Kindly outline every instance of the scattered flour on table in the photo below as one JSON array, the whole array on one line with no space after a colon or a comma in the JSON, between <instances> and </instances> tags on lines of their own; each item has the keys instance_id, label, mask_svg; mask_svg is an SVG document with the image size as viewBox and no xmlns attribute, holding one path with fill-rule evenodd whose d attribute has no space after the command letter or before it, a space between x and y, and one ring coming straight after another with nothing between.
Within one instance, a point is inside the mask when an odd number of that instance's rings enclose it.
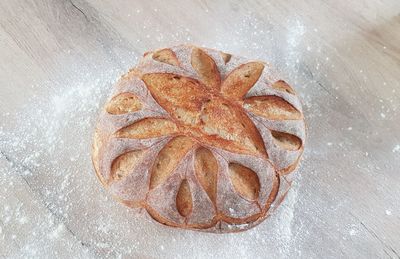
<instances>
[{"instance_id":1,"label":"scattered flour on table","mask_svg":"<svg viewBox=\"0 0 400 259\"><path fill-rule=\"evenodd\" d=\"M7 166L0 169L0 206L0 225L2 229L0 236L0 244L3 240L14 239L8 246L23 246L18 249L9 248L5 251L16 251L10 257L37 257L46 258L57 255L57 251L66 251L70 249L78 251L75 256L86 258L90 258L86 247L81 245L79 236L71 225L76 223L69 220L79 209L73 207L80 204L83 196L89 197L85 192L88 176L91 171L89 152L90 148L90 137L93 131L93 125L100 105L108 94L110 87L118 77L121 71L111 71L93 79L93 75L83 74L77 71L76 81L51 85L46 83L40 86L32 86L47 88L47 93L29 98L24 106L15 114L3 114L2 122L8 122L14 124L12 130L5 130L9 125L4 124L0 128L0 143L2 148L0 156L0 162L4 162Z\"/></svg>"},{"instance_id":2,"label":"scattered flour on table","mask_svg":"<svg viewBox=\"0 0 400 259\"><path fill-rule=\"evenodd\" d=\"M298 192L297 188L292 188L287 195L285 203L282 205L283 209L280 214L281 216L281 221L279 225L278 225L280 230L279 232L284 240L289 243L292 237L292 226L294 214L294 208L295 204L297 201L297 192Z\"/></svg>"},{"instance_id":3,"label":"scattered flour on table","mask_svg":"<svg viewBox=\"0 0 400 259\"><path fill-rule=\"evenodd\" d=\"M66 248L86 251L84 257L92 256L87 251L95 251L95 255L104 255L108 257L149 255L153 257L176 257L185 258L193 253L200 258L208 255L208 251L214 248L217 242L220 246L214 257L230 257L255 258L266 253L281 257L289 257L295 252L299 231L296 219L296 205L299 193L297 184L290 190L285 200L269 218L252 230L232 235L213 235L188 231L179 231L161 227L112 200L95 179L90 159L90 148L93 129L97 114L105 99L111 92L111 85L125 71L115 70L102 73L82 74L79 70L74 80L49 86L45 94L33 97L15 114L2 115L2 121L12 121L15 125L12 130L5 129L6 125L0 127L0 144L11 148L1 158L7 157L12 159L8 164L16 170L12 175L7 170L7 177L0 178L1 187L7 182L10 186L1 191L6 198L16 187L22 193L28 189L32 197L30 201L38 208L37 216L30 208L31 204L21 204L15 201L1 200L0 211L0 220L6 224L0 226L0 238L9 239L15 222L20 225L30 227L19 231L29 238L13 235L24 246L16 256L25 257L40 257ZM250 15L239 22L233 36L235 40L228 44L225 37L227 33L220 31L213 46L234 53L248 54L255 58L267 59L273 64L292 72L290 76L294 84L303 77L298 71L300 40L306 32L306 27L297 20L293 19L291 29L283 40L290 43L281 50L280 39L273 38L275 27ZM310 96L304 95L305 106L311 106ZM190 32L185 30L185 39ZM248 38L242 37L244 33L248 34ZM25 180L30 186L22 184Z\"/></svg>"},{"instance_id":4,"label":"scattered flour on table","mask_svg":"<svg viewBox=\"0 0 400 259\"><path fill-rule=\"evenodd\" d=\"M353 228L351 230L350 228L349 235L351 236L355 236L358 232L358 230Z\"/></svg>"}]
</instances>

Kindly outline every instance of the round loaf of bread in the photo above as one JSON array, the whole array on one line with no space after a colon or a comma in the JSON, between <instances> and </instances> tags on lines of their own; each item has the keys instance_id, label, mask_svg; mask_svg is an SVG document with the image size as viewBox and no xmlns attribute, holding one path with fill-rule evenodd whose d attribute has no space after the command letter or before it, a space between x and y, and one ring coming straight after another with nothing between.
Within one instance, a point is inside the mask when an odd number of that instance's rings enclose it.
<instances>
[{"instance_id":1,"label":"round loaf of bread","mask_svg":"<svg viewBox=\"0 0 400 259\"><path fill-rule=\"evenodd\" d=\"M220 233L237 231L249 229L264 220L283 199L291 184L291 173L297 165L304 148L305 127L301 104L293 88L279 78L273 68L266 62L249 60L218 51L189 45L181 45L145 53L138 65L119 80L99 117L94 138L92 157L96 173L101 182L115 198L130 207L144 208L154 220L169 226Z\"/></svg>"}]
</instances>

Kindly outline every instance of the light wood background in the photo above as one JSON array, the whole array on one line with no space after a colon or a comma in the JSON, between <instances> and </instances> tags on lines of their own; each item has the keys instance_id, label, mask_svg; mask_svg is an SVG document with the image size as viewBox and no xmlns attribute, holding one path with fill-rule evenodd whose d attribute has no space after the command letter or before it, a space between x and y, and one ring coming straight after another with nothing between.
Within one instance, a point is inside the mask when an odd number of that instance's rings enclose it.
<instances>
[{"instance_id":1,"label":"light wood background","mask_svg":"<svg viewBox=\"0 0 400 259\"><path fill-rule=\"evenodd\" d=\"M0 257L17 258L27 257L46 258L224 258L400 258L400 0L331 0L273 1L251 0L246 1L78 0L1 0L0 8ZM253 58L266 60L276 65L284 78L296 88L303 101L308 129L308 137L304 158L298 170L294 185L287 199L271 217L255 229L234 235L216 235L171 229L151 222L143 213L130 210L112 200L102 188L94 175L90 160L91 137L98 109L110 93L112 83L132 66L144 51L178 44L184 42L202 45Z\"/></svg>"}]
</instances>

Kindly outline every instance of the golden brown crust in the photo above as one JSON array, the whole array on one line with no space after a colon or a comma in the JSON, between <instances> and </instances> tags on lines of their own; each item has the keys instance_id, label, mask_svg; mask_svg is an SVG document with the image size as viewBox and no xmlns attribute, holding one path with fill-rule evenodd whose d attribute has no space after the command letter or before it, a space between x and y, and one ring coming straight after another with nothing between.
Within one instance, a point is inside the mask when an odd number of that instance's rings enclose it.
<instances>
[{"instance_id":1,"label":"golden brown crust","mask_svg":"<svg viewBox=\"0 0 400 259\"><path fill-rule=\"evenodd\" d=\"M163 148L158 154L154 162L151 172L150 185L150 190L156 187L163 182L173 173L173 171L177 166L180 161L192 148L196 144L191 138L184 136L178 136L167 143Z\"/></svg>"},{"instance_id":2,"label":"golden brown crust","mask_svg":"<svg viewBox=\"0 0 400 259\"><path fill-rule=\"evenodd\" d=\"M92 150L92 161L98 178L117 200L130 207L144 208L153 219L165 225L182 228L221 233L242 231L255 226L265 219L284 198L290 185L282 185L285 176L295 169L303 152L305 132L301 107L293 90L284 80L274 79L267 94L247 95L256 84L259 89L263 81L273 77L264 75L265 63L253 61L237 63L241 60L226 53L190 46L179 46L171 49L163 49L146 53L141 63L118 81L116 92L107 104L101 116L95 133ZM263 88L257 92L264 93Z\"/></svg>"},{"instance_id":3,"label":"golden brown crust","mask_svg":"<svg viewBox=\"0 0 400 259\"><path fill-rule=\"evenodd\" d=\"M259 79L264 68L264 65L260 62L250 62L240 66L231 72L227 77L222 84L221 89L222 94L226 97L237 100L242 98L248 91L257 81Z\"/></svg>"},{"instance_id":4,"label":"golden brown crust","mask_svg":"<svg viewBox=\"0 0 400 259\"><path fill-rule=\"evenodd\" d=\"M162 49L153 53L153 59L157 60L157 61L165 63L170 65L177 66L179 65L179 62L175 54L172 50L168 49Z\"/></svg>"},{"instance_id":5,"label":"golden brown crust","mask_svg":"<svg viewBox=\"0 0 400 259\"><path fill-rule=\"evenodd\" d=\"M258 96L247 98L245 99L244 103L248 108L252 112L257 115L267 118L271 120L298 120L302 119L302 113L299 111L289 103L282 98L274 95L268 96Z\"/></svg>"},{"instance_id":6,"label":"golden brown crust","mask_svg":"<svg viewBox=\"0 0 400 259\"><path fill-rule=\"evenodd\" d=\"M228 53L220 52L221 56L224 61L225 64L227 64L230 60L232 56L232 55Z\"/></svg>"},{"instance_id":7,"label":"golden brown crust","mask_svg":"<svg viewBox=\"0 0 400 259\"><path fill-rule=\"evenodd\" d=\"M213 59L207 54L199 48L193 48L191 58L191 64L197 72L199 76L201 81L205 86L213 91L219 90L220 85L221 81L220 74L216 65Z\"/></svg>"},{"instance_id":8,"label":"golden brown crust","mask_svg":"<svg viewBox=\"0 0 400 259\"><path fill-rule=\"evenodd\" d=\"M201 147L196 150L195 157L195 168L196 176L202 186L215 206L216 202L217 189L218 169L218 162L210 151L203 147Z\"/></svg>"},{"instance_id":9,"label":"golden brown crust","mask_svg":"<svg viewBox=\"0 0 400 259\"><path fill-rule=\"evenodd\" d=\"M231 181L234 187L240 195L246 199L251 200L257 200L259 195L260 189L260 184L259 179L256 173L250 169L240 164L234 163L229 163L229 169Z\"/></svg>"}]
</instances>

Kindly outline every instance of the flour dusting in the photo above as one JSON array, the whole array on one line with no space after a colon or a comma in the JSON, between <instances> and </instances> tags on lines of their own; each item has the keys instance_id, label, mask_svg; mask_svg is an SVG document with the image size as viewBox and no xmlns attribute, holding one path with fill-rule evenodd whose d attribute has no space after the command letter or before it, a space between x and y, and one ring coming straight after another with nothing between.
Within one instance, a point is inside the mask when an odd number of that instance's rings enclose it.
<instances>
[{"instance_id":1,"label":"flour dusting","mask_svg":"<svg viewBox=\"0 0 400 259\"><path fill-rule=\"evenodd\" d=\"M182 258L194 257L199 258L209 257L212 249L214 258L263 258L266 254L281 258L299 255L298 250L302 245L302 223L298 220L300 193L298 183L291 189L283 203L263 223L251 230L231 235L219 235L172 229L154 223L141 211L129 209L111 199L95 177L90 158L92 136L98 112L111 92L113 83L132 66L137 58L135 53L120 62L127 66L117 69L113 63L90 72L76 70L74 78L62 79L31 86L37 89L39 94L31 97L14 113L7 113L0 115L4 124L0 125L0 145L5 148L0 155L0 186L4 187L0 192L0 241L13 240L8 244L7 251L18 251L7 255L11 257L57 257L60 251L69 251L71 257L84 258L98 257L121 258L129 257ZM220 27L215 28L215 38L197 44L222 49L232 53L266 60L286 71L286 77L301 92L306 86L299 83L305 81L303 72L299 70L301 40L308 32L306 26L296 19L290 21L291 26L286 35L280 35L284 40L275 37L278 30L269 19L261 20L251 14L235 19L234 41L228 43L225 38L232 32L226 32ZM192 40L195 34L190 28L183 28L171 36L161 31L155 33L161 47L169 46L171 42ZM303 94L307 108L312 105L311 97ZM15 193L21 195L20 199L29 202L21 203ZM288 45L282 46L277 43L287 41ZM134 10L132 15L142 15ZM250 31L248 38L242 36ZM310 52L318 49L314 45ZM295 182L301 182L299 177Z\"/></svg>"}]
</instances>

